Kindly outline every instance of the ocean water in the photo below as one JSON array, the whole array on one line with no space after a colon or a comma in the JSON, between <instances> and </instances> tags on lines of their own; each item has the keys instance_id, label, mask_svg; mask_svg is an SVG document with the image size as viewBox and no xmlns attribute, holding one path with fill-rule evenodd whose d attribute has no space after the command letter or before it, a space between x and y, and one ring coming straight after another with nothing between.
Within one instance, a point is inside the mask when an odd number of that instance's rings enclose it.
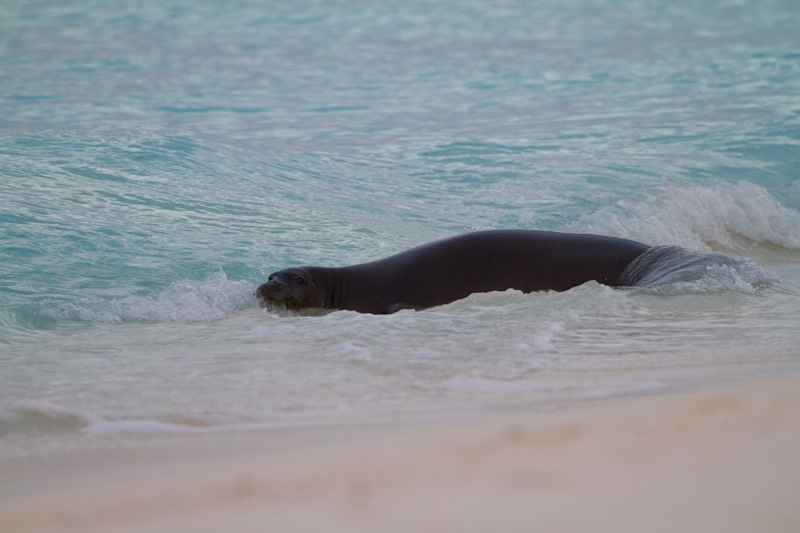
<instances>
[{"instance_id":1,"label":"ocean water","mask_svg":"<svg viewBox=\"0 0 800 533\"><path fill-rule=\"evenodd\" d=\"M398 417L464 416L487 411L533 411L610 397L653 394L800 370L800 15L795 1L638 1L593 0L388 2L68 1L11 0L0 4L0 456L42 453L145 433L154 435L391 420ZM339 266L377 259L435 239L493 227L601 233L722 256L691 277L678 275L657 287L622 290L589 283L565 292L478 294L442 307L387 316L261 308L253 293L270 272L293 265Z\"/></svg>"}]
</instances>

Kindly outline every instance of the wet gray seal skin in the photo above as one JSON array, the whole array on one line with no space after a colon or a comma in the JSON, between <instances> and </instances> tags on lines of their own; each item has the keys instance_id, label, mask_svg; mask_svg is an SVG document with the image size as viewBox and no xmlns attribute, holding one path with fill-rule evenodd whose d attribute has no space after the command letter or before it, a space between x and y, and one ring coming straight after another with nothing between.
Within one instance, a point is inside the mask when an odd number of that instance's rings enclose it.
<instances>
[{"instance_id":1,"label":"wet gray seal skin","mask_svg":"<svg viewBox=\"0 0 800 533\"><path fill-rule=\"evenodd\" d=\"M650 248L644 244L620 238L594 235L522 230L497 230L465 234L423 245L377 261L344 267L332 268L308 266L284 269L270 275L267 282L258 287L255 294L267 303L285 304L288 309L297 310L305 308L344 309L365 313L386 314L405 309L417 310L449 303L474 293L515 289L525 292L545 290L563 291L591 280L611 286L621 286L624 271L631 262Z\"/></svg>"}]
</instances>

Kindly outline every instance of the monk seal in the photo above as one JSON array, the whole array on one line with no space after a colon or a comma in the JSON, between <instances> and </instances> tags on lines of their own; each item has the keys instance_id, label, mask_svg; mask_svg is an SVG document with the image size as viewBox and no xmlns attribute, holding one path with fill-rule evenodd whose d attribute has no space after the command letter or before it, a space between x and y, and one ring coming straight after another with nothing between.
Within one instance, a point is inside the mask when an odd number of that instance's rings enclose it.
<instances>
[{"instance_id":1,"label":"monk seal","mask_svg":"<svg viewBox=\"0 0 800 533\"><path fill-rule=\"evenodd\" d=\"M305 308L339 309L375 314L386 314L405 309L419 310L459 300L473 293L516 289L527 293L544 290L563 291L591 280L610 286L624 285L623 273L628 265L652 247L635 241L607 236L527 230L495 230L469 233L426 244L377 261L336 268L306 266L283 269L270 275L267 282L257 287L256 296L267 303L285 304L288 309L297 310Z\"/></svg>"}]
</instances>

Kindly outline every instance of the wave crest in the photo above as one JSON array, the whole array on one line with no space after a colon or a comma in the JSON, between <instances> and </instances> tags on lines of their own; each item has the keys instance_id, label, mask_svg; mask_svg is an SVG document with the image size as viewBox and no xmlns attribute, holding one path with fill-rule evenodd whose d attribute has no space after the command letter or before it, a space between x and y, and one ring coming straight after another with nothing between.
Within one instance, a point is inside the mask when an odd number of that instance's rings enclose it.
<instances>
[{"instance_id":1,"label":"wave crest","mask_svg":"<svg viewBox=\"0 0 800 533\"><path fill-rule=\"evenodd\" d=\"M746 252L746 247L741 244L742 237L752 243L777 245L791 250L800 250L800 212L786 207L765 189L753 183L743 181L738 183L717 182L709 185L674 185L634 200L623 200L581 218L577 226L593 233L611 234L652 244L671 245L706 251L717 249L735 252Z\"/></svg>"},{"instance_id":2,"label":"wave crest","mask_svg":"<svg viewBox=\"0 0 800 533\"><path fill-rule=\"evenodd\" d=\"M254 295L255 286L246 280L230 281L223 271L210 275L204 282L185 280L173 283L157 294L150 296L133 296L110 300L97 297L89 297L69 302L50 301L43 304L43 314L56 319L106 323L133 321L190 323L195 322L207 322L222 319L238 311L257 306L257 301Z\"/></svg>"}]
</instances>

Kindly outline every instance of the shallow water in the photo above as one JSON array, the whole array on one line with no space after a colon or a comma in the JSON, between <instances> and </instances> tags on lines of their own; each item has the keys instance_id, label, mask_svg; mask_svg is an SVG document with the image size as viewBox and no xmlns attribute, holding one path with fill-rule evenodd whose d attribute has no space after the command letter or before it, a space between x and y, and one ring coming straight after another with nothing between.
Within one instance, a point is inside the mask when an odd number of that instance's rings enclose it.
<instances>
[{"instance_id":1,"label":"shallow water","mask_svg":"<svg viewBox=\"0 0 800 533\"><path fill-rule=\"evenodd\" d=\"M791 2L626 3L576 2L402 2L372 6L348 1L304 4L223 2L16 2L0 9L0 453L14 454L73 445L105 435L331 423L402 416L455 416L489 409L546 409L565 402L666 391L799 370L800 285L800 13ZM659 287L621 290L590 283L563 293L485 293L423 312L379 316L261 309L252 292L275 269L304 264L337 266L377 259L435 239L487 228L522 228L599 233L735 257L690 279L679 277Z\"/></svg>"}]
</instances>

